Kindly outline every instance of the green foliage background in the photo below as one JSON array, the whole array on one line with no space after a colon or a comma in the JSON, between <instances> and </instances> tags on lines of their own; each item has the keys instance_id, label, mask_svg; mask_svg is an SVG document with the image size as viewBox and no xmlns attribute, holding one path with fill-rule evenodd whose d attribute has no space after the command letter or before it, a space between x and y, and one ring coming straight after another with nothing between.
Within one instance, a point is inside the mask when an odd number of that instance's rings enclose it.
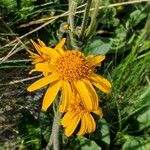
<instances>
[{"instance_id":1,"label":"green foliage background","mask_svg":"<svg viewBox=\"0 0 150 150\"><path fill-rule=\"evenodd\" d=\"M150 2L143 2L126 5L120 5L116 7L106 8L99 10L99 15L97 19L98 25L96 29L96 34L83 40L79 40L78 33L76 36L79 46L86 55L93 54L106 54L106 58L101 68L97 68L97 71L107 77L111 82L113 86L111 94L106 96L100 93L104 115L103 119L97 119L97 129L93 134L82 137L73 136L70 138L66 138L63 133L63 129L60 130L60 137L61 149L70 150L70 149L79 150L129 150L150 150L150 12ZM42 98L43 89L33 93L27 93L26 88L32 81L27 81L21 80L29 77L28 72L32 67L26 49L34 49L29 40L39 38L52 47L63 37L67 37L67 32L61 29L61 25L68 20L66 16L59 18L33 33L23 37L21 41L11 42L17 38L36 29L50 19L45 18L58 15L64 13L68 10L68 2L64 0L42 0L0 0L0 96L0 149L39 150L44 149L48 142L51 131L53 116L53 110L52 108L46 113L40 111ZM101 0L101 6L107 6L111 4L125 2L121 0ZM82 13L75 14L75 23L77 27L81 26ZM80 0L78 5L85 4L85 0Z\"/></svg>"}]
</instances>

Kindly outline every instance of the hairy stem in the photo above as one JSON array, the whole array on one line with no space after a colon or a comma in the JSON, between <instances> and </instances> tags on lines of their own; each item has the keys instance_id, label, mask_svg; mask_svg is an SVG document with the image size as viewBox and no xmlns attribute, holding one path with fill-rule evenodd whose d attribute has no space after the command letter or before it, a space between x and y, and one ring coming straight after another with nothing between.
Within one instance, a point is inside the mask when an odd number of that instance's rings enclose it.
<instances>
[{"instance_id":1,"label":"hairy stem","mask_svg":"<svg viewBox=\"0 0 150 150\"><path fill-rule=\"evenodd\" d=\"M72 47L70 48L79 49L79 47L77 45L76 38L75 40L74 33L75 29L74 22L74 16L76 12L78 0L70 0L69 3L69 9L68 22L70 26L69 37L70 38L69 45Z\"/></svg>"},{"instance_id":2,"label":"hairy stem","mask_svg":"<svg viewBox=\"0 0 150 150\"><path fill-rule=\"evenodd\" d=\"M93 14L91 18L91 20L90 24L88 28L85 36L88 37L92 36L95 32L97 27L98 21L96 21L96 19L98 15L99 10L100 2L101 1L97 0L95 4L95 6Z\"/></svg>"},{"instance_id":3,"label":"hairy stem","mask_svg":"<svg viewBox=\"0 0 150 150\"><path fill-rule=\"evenodd\" d=\"M57 111L55 114L55 115L52 128L52 134L53 148L55 150L59 150L59 135L60 123L59 123L61 116L61 114Z\"/></svg>"},{"instance_id":4,"label":"hairy stem","mask_svg":"<svg viewBox=\"0 0 150 150\"><path fill-rule=\"evenodd\" d=\"M49 139L49 141L47 145L45 150L50 150L50 148L53 144L53 150L59 150L60 149L59 146L59 135L60 123L60 119L62 115L58 110L58 109L57 110L54 114L54 118L52 127L52 131L51 135ZM58 107L56 107L59 108L59 104Z\"/></svg>"},{"instance_id":5,"label":"hairy stem","mask_svg":"<svg viewBox=\"0 0 150 150\"><path fill-rule=\"evenodd\" d=\"M88 16L89 13L92 0L88 0L87 3L84 14L81 27L81 33L80 38L84 39L83 38L85 29L86 29L88 18L87 20Z\"/></svg>"},{"instance_id":6,"label":"hairy stem","mask_svg":"<svg viewBox=\"0 0 150 150\"><path fill-rule=\"evenodd\" d=\"M70 28L71 32L74 32L74 17L77 7L77 3L73 0L69 0L69 12L68 21L70 25Z\"/></svg>"}]
</instances>

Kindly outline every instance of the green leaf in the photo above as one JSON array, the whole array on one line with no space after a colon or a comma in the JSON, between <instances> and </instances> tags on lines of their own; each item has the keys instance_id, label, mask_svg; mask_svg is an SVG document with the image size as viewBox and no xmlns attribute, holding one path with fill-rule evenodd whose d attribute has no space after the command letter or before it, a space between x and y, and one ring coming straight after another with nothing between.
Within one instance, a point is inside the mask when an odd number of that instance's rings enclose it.
<instances>
[{"instance_id":1,"label":"green leaf","mask_svg":"<svg viewBox=\"0 0 150 150\"><path fill-rule=\"evenodd\" d=\"M148 143L148 141L143 138L139 137L127 136L124 137L127 139L122 148L122 150L149 150L150 146Z\"/></svg>"},{"instance_id":2,"label":"green leaf","mask_svg":"<svg viewBox=\"0 0 150 150\"><path fill-rule=\"evenodd\" d=\"M91 135L90 134L90 138L97 142L98 144L99 145L103 148L101 149L109 150L110 142L110 138L109 127L105 119L99 119L97 122L97 128L95 132Z\"/></svg>"},{"instance_id":3,"label":"green leaf","mask_svg":"<svg viewBox=\"0 0 150 150\"><path fill-rule=\"evenodd\" d=\"M147 111L145 111L141 114L138 116L137 120L139 123L139 127L140 129L144 129L150 126L150 107L149 107L145 110Z\"/></svg>"},{"instance_id":4,"label":"green leaf","mask_svg":"<svg viewBox=\"0 0 150 150\"><path fill-rule=\"evenodd\" d=\"M100 146L96 144L96 142L87 138L83 136L78 136L75 138L68 138L68 141L65 147L63 144L63 147L60 149L65 150L72 150L70 149L77 150L101 150L101 147Z\"/></svg>"},{"instance_id":5,"label":"green leaf","mask_svg":"<svg viewBox=\"0 0 150 150\"><path fill-rule=\"evenodd\" d=\"M125 25L121 24L116 28L114 35L114 38L110 39L112 40L112 46L111 47L112 51L110 52L115 52L116 54L116 49L118 52L122 52L120 53L124 52L124 49L129 49L125 47L126 43L127 29L123 26Z\"/></svg>"},{"instance_id":6,"label":"green leaf","mask_svg":"<svg viewBox=\"0 0 150 150\"><path fill-rule=\"evenodd\" d=\"M109 128L107 123L105 119L102 119L99 121L101 129L100 127L100 129L101 139L99 139L108 145L110 145L110 139Z\"/></svg>"},{"instance_id":7,"label":"green leaf","mask_svg":"<svg viewBox=\"0 0 150 150\"><path fill-rule=\"evenodd\" d=\"M78 137L77 140L79 140L79 147L75 150L80 150L78 149L83 150L101 150L101 147L100 147L93 141L81 136L82 137Z\"/></svg>"},{"instance_id":8,"label":"green leaf","mask_svg":"<svg viewBox=\"0 0 150 150\"><path fill-rule=\"evenodd\" d=\"M99 38L101 39L96 39L92 41L86 46L84 50L87 55L105 55L110 49L112 43L110 39L106 38Z\"/></svg>"},{"instance_id":9,"label":"green leaf","mask_svg":"<svg viewBox=\"0 0 150 150\"><path fill-rule=\"evenodd\" d=\"M133 27L139 24L147 15L148 14L141 13L143 12L139 10L135 10L135 11L131 13L129 18L127 22L126 23L126 28Z\"/></svg>"}]
</instances>

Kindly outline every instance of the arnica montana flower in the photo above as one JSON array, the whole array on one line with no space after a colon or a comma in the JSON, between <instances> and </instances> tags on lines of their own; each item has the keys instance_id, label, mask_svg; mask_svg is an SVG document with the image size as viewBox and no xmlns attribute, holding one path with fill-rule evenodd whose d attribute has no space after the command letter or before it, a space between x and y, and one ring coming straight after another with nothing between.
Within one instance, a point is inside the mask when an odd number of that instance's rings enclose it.
<instances>
[{"instance_id":1,"label":"arnica montana flower","mask_svg":"<svg viewBox=\"0 0 150 150\"><path fill-rule=\"evenodd\" d=\"M85 106L83 105L81 100L79 96L77 95L73 97L72 98L69 106L67 110L67 111L63 117L61 121L62 126L65 128L65 135L67 136L71 136L76 129L78 125L80 125L79 132L78 130L77 135L83 135L87 133L92 133L96 128L96 124L94 119L91 113L95 113L96 114L101 118L103 116L101 108L99 108L96 110L91 111L87 110Z\"/></svg>"},{"instance_id":2,"label":"arnica montana flower","mask_svg":"<svg viewBox=\"0 0 150 150\"><path fill-rule=\"evenodd\" d=\"M47 70L48 74L31 85L26 89L30 92L34 91L43 87L47 85L49 85L44 97L42 107L43 110L46 111L50 105L51 105L59 91L61 90L62 94L62 98L61 109L64 113L66 111L70 101L72 91L76 91L76 93L78 93L82 100L82 102L85 108L90 111L95 110L98 108L98 97L96 91L94 87L98 88L99 89L105 93L109 93L110 91L111 85L109 81L103 77L95 73L94 70L95 66L99 65L105 58L105 56L97 55L99 56L93 56L93 55L86 57L85 56L82 52L75 50L66 50L66 51L62 48L65 42L65 39L62 39L56 46L53 50L53 48L44 48L43 51L45 50L48 55L50 55L50 60L47 66L48 66ZM44 68L42 71L44 72Z\"/></svg>"}]
</instances>

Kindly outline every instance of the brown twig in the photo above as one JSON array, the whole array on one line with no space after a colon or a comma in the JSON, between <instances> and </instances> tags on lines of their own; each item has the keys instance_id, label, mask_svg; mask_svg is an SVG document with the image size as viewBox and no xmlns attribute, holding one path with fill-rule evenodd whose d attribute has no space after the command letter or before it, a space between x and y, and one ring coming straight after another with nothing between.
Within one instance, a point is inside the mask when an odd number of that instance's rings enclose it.
<instances>
[{"instance_id":1,"label":"brown twig","mask_svg":"<svg viewBox=\"0 0 150 150\"><path fill-rule=\"evenodd\" d=\"M39 24L43 23L48 20L54 19L56 16L52 16L43 18L33 21L31 21L27 23L23 24L18 27L19 28L27 27L31 25ZM78 6L77 9L79 9L85 6L87 4L85 4Z\"/></svg>"},{"instance_id":2,"label":"brown twig","mask_svg":"<svg viewBox=\"0 0 150 150\"><path fill-rule=\"evenodd\" d=\"M51 20L47 21L47 22L40 26L25 34L19 37L20 40L29 35L37 31L46 26L57 19L64 16L67 16L68 12L66 12L60 15L56 16L55 17L55 18ZM0 49L10 46L12 44L13 44L18 41L17 37L16 39L7 44L0 48Z\"/></svg>"},{"instance_id":3,"label":"brown twig","mask_svg":"<svg viewBox=\"0 0 150 150\"><path fill-rule=\"evenodd\" d=\"M49 20L53 19L57 16L50 16L52 17L48 17L36 20L37 21L31 21L27 23L21 25L17 28L22 28L26 27L37 24L41 24L46 21Z\"/></svg>"},{"instance_id":4,"label":"brown twig","mask_svg":"<svg viewBox=\"0 0 150 150\"><path fill-rule=\"evenodd\" d=\"M14 46L8 53L1 61L1 63L7 60L11 55L16 48L19 44L20 43L16 43Z\"/></svg>"},{"instance_id":5,"label":"brown twig","mask_svg":"<svg viewBox=\"0 0 150 150\"><path fill-rule=\"evenodd\" d=\"M26 78L18 80L11 81L7 84L11 85L15 84L20 83L31 80L41 77L43 75L37 75L37 76Z\"/></svg>"},{"instance_id":6,"label":"brown twig","mask_svg":"<svg viewBox=\"0 0 150 150\"><path fill-rule=\"evenodd\" d=\"M110 8L115 7L128 5L138 3L146 2L150 2L150 0L132 0L134 1L123 2L112 4L104 6L100 6L99 9ZM78 14L85 12L84 11L84 10L80 11L75 12ZM94 11L94 8L91 8L90 11Z\"/></svg>"},{"instance_id":7,"label":"brown twig","mask_svg":"<svg viewBox=\"0 0 150 150\"><path fill-rule=\"evenodd\" d=\"M9 53L5 56L1 62L4 62L5 61L11 56L15 53L18 52L18 49L15 48L19 45L20 42L22 44L24 48L28 50L28 49L24 43L22 42L20 38L16 36L16 40L19 42L16 44L15 45L12 49L13 50L9 51ZM6 23L2 18L1 19L0 17L1 21L10 32L10 33L15 34L13 31ZM15 51L15 52L14 53L14 51Z\"/></svg>"}]
</instances>

